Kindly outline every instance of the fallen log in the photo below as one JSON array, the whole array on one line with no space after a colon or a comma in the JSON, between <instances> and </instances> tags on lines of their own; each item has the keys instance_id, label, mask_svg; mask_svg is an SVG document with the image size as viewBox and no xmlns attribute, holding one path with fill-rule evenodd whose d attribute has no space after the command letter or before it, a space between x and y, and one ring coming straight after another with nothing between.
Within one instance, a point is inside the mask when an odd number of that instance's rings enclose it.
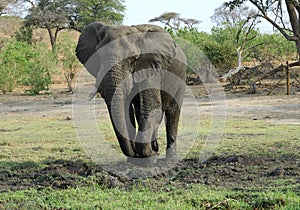
<instances>
[{"instance_id":1,"label":"fallen log","mask_svg":"<svg viewBox=\"0 0 300 210\"><path fill-rule=\"evenodd\" d=\"M229 72L218 79L222 82L225 82L229 80L231 81L233 76L240 72L241 71L245 70L245 67L241 66L239 67L238 67L235 69L233 69L229 70Z\"/></svg>"}]
</instances>

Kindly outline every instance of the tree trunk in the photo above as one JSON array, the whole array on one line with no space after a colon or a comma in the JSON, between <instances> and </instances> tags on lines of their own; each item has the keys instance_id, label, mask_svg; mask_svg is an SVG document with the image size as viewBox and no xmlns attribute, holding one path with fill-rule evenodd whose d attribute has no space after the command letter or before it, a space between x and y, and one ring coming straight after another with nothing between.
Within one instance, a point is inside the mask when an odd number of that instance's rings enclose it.
<instances>
[{"instance_id":1,"label":"tree trunk","mask_svg":"<svg viewBox=\"0 0 300 210\"><path fill-rule=\"evenodd\" d=\"M56 38L57 34L55 35L53 35L53 33L50 27L46 26L46 28L48 32L50 40L51 48L53 53L55 53Z\"/></svg>"},{"instance_id":2,"label":"tree trunk","mask_svg":"<svg viewBox=\"0 0 300 210\"><path fill-rule=\"evenodd\" d=\"M229 80L232 81L232 78L241 71L245 69L242 65L242 52L244 51L239 48L236 49L237 52L238 62L237 61L238 67L235 69L233 69L229 70L229 72L221 77L220 80L221 82L225 82Z\"/></svg>"},{"instance_id":3,"label":"tree trunk","mask_svg":"<svg viewBox=\"0 0 300 210\"><path fill-rule=\"evenodd\" d=\"M297 49L298 57L299 62L300 60L300 38L299 36L299 40L295 42Z\"/></svg>"},{"instance_id":4,"label":"tree trunk","mask_svg":"<svg viewBox=\"0 0 300 210\"><path fill-rule=\"evenodd\" d=\"M299 57L300 53L300 22L299 17L298 19L299 14L297 14L297 10L298 11L295 6L295 2L290 0L285 0L286 5L290 21L294 36L296 39L294 40L297 48L298 55L298 59L300 59Z\"/></svg>"},{"instance_id":5,"label":"tree trunk","mask_svg":"<svg viewBox=\"0 0 300 210\"><path fill-rule=\"evenodd\" d=\"M236 51L237 51L238 63L238 67L236 68L241 68L242 66L242 56L243 50L242 50L239 48L237 48Z\"/></svg>"}]
</instances>

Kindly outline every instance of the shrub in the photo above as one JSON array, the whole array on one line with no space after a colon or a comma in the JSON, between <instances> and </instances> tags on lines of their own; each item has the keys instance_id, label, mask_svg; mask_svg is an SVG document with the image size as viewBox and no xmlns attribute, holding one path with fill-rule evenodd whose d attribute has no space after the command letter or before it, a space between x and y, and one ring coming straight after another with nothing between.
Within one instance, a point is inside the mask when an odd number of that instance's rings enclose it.
<instances>
[{"instance_id":1,"label":"shrub","mask_svg":"<svg viewBox=\"0 0 300 210\"><path fill-rule=\"evenodd\" d=\"M0 54L0 59L1 63L0 68L0 88L2 91L4 93L12 91L19 83L20 82L22 73L21 72L24 68L28 68L29 63L28 60L27 56L29 55L26 53L31 51L25 43L11 41L11 42L6 45L6 46L2 48L2 50Z\"/></svg>"},{"instance_id":2,"label":"shrub","mask_svg":"<svg viewBox=\"0 0 300 210\"><path fill-rule=\"evenodd\" d=\"M50 72L55 63L52 52L47 48L46 44L44 44L40 43L32 48L31 58L28 60L30 61L29 68L25 68L23 74L22 83L30 88L24 91L27 92L33 95L37 95L41 91L45 90L49 90L49 86L51 83L51 76Z\"/></svg>"},{"instance_id":3,"label":"shrub","mask_svg":"<svg viewBox=\"0 0 300 210\"><path fill-rule=\"evenodd\" d=\"M211 31L211 33L202 32L194 29L185 28L175 31L169 28L166 28L173 38L179 37L187 41L193 46L197 48L205 54L209 60L218 70L220 74L226 73L221 70L226 70L237 67L237 48L242 47L249 50L244 51L243 57L245 62L254 61L264 62L271 59L290 60L296 59L297 51L294 42L287 41L282 35L277 32L270 34L262 34L257 30L252 30L248 35L246 30L241 32L239 42L237 44L236 35L238 32L238 28L222 27L214 27ZM193 49L186 48L185 52L188 59L188 63L195 62L200 58L195 58L192 53ZM187 71L190 71L189 67Z\"/></svg>"},{"instance_id":4,"label":"shrub","mask_svg":"<svg viewBox=\"0 0 300 210\"><path fill-rule=\"evenodd\" d=\"M6 91L11 91L18 85L25 85L30 88L24 91L33 94L39 94L40 91L44 90L48 90L51 80L50 73L51 65L49 61L52 60L51 52L50 54L45 45L37 45L33 46L28 44L28 43L12 40L2 51L0 54L1 67L0 68L0 88L4 94Z\"/></svg>"},{"instance_id":5,"label":"shrub","mask_svg":"<svg viewBox=\"0 0 300 210\"><path fill-rule=\"evenodd\" d=\"M14 34L14 38L17 39L15 40L21 42L25 42L31 45L32 43L33 45L33 27L29 26L23 26Z\"/></svg>"}]
</instances>

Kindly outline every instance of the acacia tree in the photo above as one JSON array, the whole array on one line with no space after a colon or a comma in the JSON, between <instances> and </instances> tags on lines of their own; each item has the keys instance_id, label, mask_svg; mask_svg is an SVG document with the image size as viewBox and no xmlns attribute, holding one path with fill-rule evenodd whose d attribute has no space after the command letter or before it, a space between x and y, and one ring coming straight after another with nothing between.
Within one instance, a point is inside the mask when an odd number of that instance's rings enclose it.
<instances>
[{"instance_id":1,"label":"acacia tree","mask_svg":"<svg viewBox=\"0 0 300 210\"><path fill-rule=\"evenodd\" d=\"M195 26L196 25L201 23L201 21L194 19L190 19L181 18L179 13L173 12L166 12L159 16L149 20L149 22L160 22L164 24L165 26L170 28L174 30L179 30L182 26L183 25L186 27L190 28L194 28Z\"/></svg>"},{"instance_id":2,"label":"acacia tree","mask_svg":"<svg viewBox=\"0 0 300 210\"><path fill-rule=\"evenodd\" d=\"M54 1L48 0L40 0L36 4L32 1L30 1L32 6L29 10L29 14L26 18L26 25L30 26L34 26L40 28L45 28L48 32L52 49L54 52L58 33L62 30L68 27L69 20L68 19L68 13L70 12L70 8L67 1L63 0L58 0Z\"/></svg>"},{"instance_id":3,"label":"acacia tree","mask_svg":"<svg viewBox=\"0 0 300 210\"><path fill-rule=\"evenodd\" d=\"M122 24L124 17L124 12L126 8L124 5L124 0L100 0L96 1L92 0L73 0L74 6L74 11L73 15L70 15L70 28L74 29L80 32L84 26L92 22L96 21L100 21L107 24Z\"/></svg>"},{"instance_id":4,"label":"acacia tree","mask_svg":"<svg viewBox=\"0 0 300 210\"><path fill-rule=\"evenodd\" d=\"M99 21L107 23L121 23L124 17L123 13L125 9L125 6L123 6L123 0L102 0L98 1L90 0L39 0L35 1L31 0L18 0L21 1L26 2L31 4L31 8L29 9L29 13L26 19L26 25L32 25L39 28L45 28L48 32L52 49L54 52L58 34L62 29L72 29L76 30L80 32L83 28L87 24L92 22Z\"/></svg>"},{"instance_id":5,"label":"acacia tree","mask_svg":"<svg viewBox=\"0 0 300 210\"><path fill-rule=\"evenodd\" d=\"M297 48L298 58L299 61L300 49L300 0L270 0L266 1L260 0L233 0L223 4L231 9L233 9L240 6L246 2L249 2L258 9L258 16L268 21L274 27L289 41L294 41ZM284 17L287 11L288 17Z\"/></svg>"}]
</instances>

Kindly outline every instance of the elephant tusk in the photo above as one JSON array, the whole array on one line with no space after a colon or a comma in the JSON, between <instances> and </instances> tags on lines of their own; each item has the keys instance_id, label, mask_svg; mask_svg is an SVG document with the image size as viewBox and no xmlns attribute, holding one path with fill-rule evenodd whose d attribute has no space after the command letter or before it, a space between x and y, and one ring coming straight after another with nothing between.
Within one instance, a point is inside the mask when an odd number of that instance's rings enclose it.
<instances>
[{"instance_id":1,"label":"elephant tusk","mask_svg":"<svg viewBox=\"0 0 300 210\"><path fill-rule=\"evenodd\" d=\"M98 92L98 88L94 87L90 94L89 95L89 100L88 98L89 101L93 99L97 93Z\"/></svg>"}]
</instances>

